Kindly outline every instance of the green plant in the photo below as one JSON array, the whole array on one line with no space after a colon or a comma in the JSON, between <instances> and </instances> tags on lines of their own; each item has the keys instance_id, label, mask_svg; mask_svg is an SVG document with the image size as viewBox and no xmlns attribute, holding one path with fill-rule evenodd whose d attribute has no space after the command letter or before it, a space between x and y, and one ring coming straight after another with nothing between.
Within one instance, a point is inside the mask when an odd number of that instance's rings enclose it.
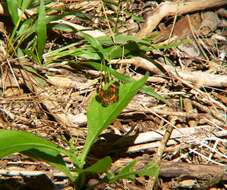
<instances>
[{"instance_id":1,"label":"green plant","mask_svg":"<svg viewBox=\"0 0 227 190\"><path fill-rule=\"evenodd\" d=\"M87 64L114 77L121 82L119 89L119 97L118 101L105 107L97 101L94 96L87 108L88 132L82 152L77 151L75 147L69 147L69 150L64 149L55 144L33 134L27 132L11 130L4 130L0 129L0 157L4 157L17 152L30 156L36 159L43 160L64 173L77 188L81 189L86 187L86 178L91 174L103 174L99 181L113 183L124 178L134 179L138 175L158 176L159 169L157 165L152 162L139 171L134 171L135 162L133 161L116 173L112 173L110 169L112 162L111 158L108 156L98 160L95 164L88 166L86 161L90 150L92 146L96 141L98 137L128 104L137 92L141 89L146 93L153 96L158 99L164 102L164 99L148 87L143 85L147 79L148 75L137 81L121 74L110 68L108 64L115 58L121 58L123 55L128 57L148 51L150 45L147 41L136 39L132 36L117 35L113 38L105 36L106 37L95 38L83 32L77 33L86 40L83 46L72 48L76 43L62 48L56 51L49 53L50 58L50 62L54 60L59 60L65 56L79 57L82 64ZM45 5L47 1L41 0L37 1L29 0L30 1L22 0L7 0L8 9L14 25L14 28L8 42L8 52L18 56L25 55L29 55L38 63L42 61L47 35L47 25L52 18L46 15L47 9ZM28 7L36 8L38 13L29 18L24 20L22 17ZM64 157L68 157L72 162L75 167L71 170L65 165ZM36 74L33 68L23 67L28 71Z\"/></svg>"},{"instance_id":2,"label":"green plant","mask_svg":"<svg viewBox=\"0 0 227 190\"><path fill-rule=\"evenodd\" d=\"M123 178L133 179L137 175L151 175L157 177L158 175L158 166L151 162L138 172L133 169L135 163L133 162L122 169L116 174L109 171L112 161L110 157L108 156L101 159L91 166L85 167L87 157L90 149L104 129L106 129L110 123L114 120L127 105L138 91L138 90L142 88L148 76L147 75L137 81L133 81L120 85L119 94L119 99L117 102L105 107L97 101L94 96L87 109L88 131L85 144L82 152L75 152L75 148L73 148L66 150L58 146L57 145L42 138L27 132L11 130L0 130L0 157L4 157L13 153L19 152L44 161L61 171L65 173L78 189L85 188L85 182L88 174L105 174L103 178L99 181L112 183ZM73 163L75 168L71 171L66 165L64 160L64 156L68 157Z\"/></svg>"},{"instance_id":3,"label":"green plant","mask_svg":"<svg viewBox=\"0 0 227 190\"><path fill-rule=\"evenodd\" d=\"M82 47L76 48L77 43L71 44L69 45L49 53L45 58L47 64L53 61L59 60L67 56L73 56L77 58L81 58L82 59L79 64L85 64L97 70L102 71L110 75L114 76L117 80L125 82L131 82L134 80L129 77L119 73L115 70L110 67L109 66L112 59L135 56L136 55L146 51L150 51L155 48L150 45L150 43L144 40L137 39L135 36L125 35L115 35L114 40L110 37L106 36L95 38L83 32L77 33L87 41ZM142 87L143 92L163 102L166 102L165 98L155 92L152 88L147 86ZM70 61L71 64L75 64L75 62ZM165 48L163 46L159 48Z\"/></svg>"},{"instance_id":4,"label":"green plant","mask_svg":"<svg viewBox=\"0 0 227 190\"><path fill-rule=\"evenodd\" d=\"M45 0L35 1L31 0L27 1L23 0L7 0L7 7L13 22L14 27L8 42L8 46L7 50L9 54L24 55L26 54L32 56L37 62L41 62L44 49L47 37L47 23L48 21L46 15ZM32 8L36 8L37 12L34 16L29 17L25 19L26 15L26 11L29 7Z\"/></svg>"},{"instance_id":5,"label":"green plant","mask_svg":"<svg viewBox=\"0 0 227 190\"><path fill-rule=\"evenodd\" d=\"M47 38L47 29L51 29L52 27L50 23L52 21L60 19L69 14L73 14L69 11L64 10L64 13L54 14L52 12L61 11L55 8L54 9L49 6L53 1L47 0L6 0L8 12L10 14L13 26L13 30L12 30L7 43L7 50L10 55L15 55L19 57L27 55L31 58L37 63L41 63L42 61ZM75 15L81 18L85 18L85 16L78 11L78 13L72 13Z\"/></svg>"}]
</instances>

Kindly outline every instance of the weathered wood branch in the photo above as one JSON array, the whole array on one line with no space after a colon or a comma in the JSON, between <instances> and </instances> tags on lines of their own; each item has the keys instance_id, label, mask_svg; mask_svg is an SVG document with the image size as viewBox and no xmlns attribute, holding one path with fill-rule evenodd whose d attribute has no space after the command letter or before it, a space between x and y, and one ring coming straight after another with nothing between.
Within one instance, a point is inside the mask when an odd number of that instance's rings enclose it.
<instances>
[{"instance_id":1,"label":"weathered wood branch","mask_svg":"<svg viewBox=\"0 0 227 190\"><path fill-rule=\"evenodd\" d=\"M183 71L179 69L175 69L174 67L168 66L165 65L165 69L175 75L185 80L190 82L198 87L208 86L221 87L227 87L227 76L225 75L210 74L210 73L198 71L191 72L187 71ZM141 57L134 57L130 59L118 60L112 60L111 63L114 64L133 64L134 66L142 68L153 73L161 74L161 70L158 67L148 60Z\"/></svg>"},{"instance_id":2,"label":"weathered wood branch","mask_svg":"<svg viewBox=\"0 0 227 190\"><path fill-rule=\"evenodd\" d=\"M192 189L206 189L213 186L221 181L227 180L227 175L225 171L225 168L221 166L211 165L199 165L186 163L166 162L162 162L161 165L160 175L161 177L170 178L177 178L177 184L179 188L180 184L182 189L184 187L182 187L184 180L185 182L184 186L185 188L189 188L189 184L190 185ZM186 179L187 181L187 186L186 183Z\"/></svg>"},{"instance_id":3,"label":"weathered wood branch","mask_svg":"<svg viewBox=\"0 0 227 190\"><path fill-rule=\"evenodd\" d=\"M139 38L143 38L149 35L156 27L164 17L170 16L179 15L192 12L195 11L202 10L213 7L221 6L227 4L227 0L191 0L191 1L184 2L186 1L175 2L171 2L169 1L161 3L146 19L146 20L142 28L137 35Z\"/></svg>"}]
</instances>

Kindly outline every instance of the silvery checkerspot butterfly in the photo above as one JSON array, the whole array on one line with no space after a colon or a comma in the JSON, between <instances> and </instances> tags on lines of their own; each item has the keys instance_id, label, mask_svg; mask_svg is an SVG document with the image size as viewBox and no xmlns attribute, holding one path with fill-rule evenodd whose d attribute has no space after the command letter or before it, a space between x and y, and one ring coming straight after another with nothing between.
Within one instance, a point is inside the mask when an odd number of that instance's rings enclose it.
<instances>
[{"instance_id":1,"label":"silvery checkerspot butterfly","mask_svg":"<svg viewBox=\"0 0 227 190\"><path fill-rule=\"evenodd\" d=\"M101 87L98 88L97 93L98 93L96 97L96 100L102 104L102 106L106 107L118 101L119 97L119 83L117 82L113 82L115 83L110 84L107 89L104 89Z\"/></svg>"}]
</instances>

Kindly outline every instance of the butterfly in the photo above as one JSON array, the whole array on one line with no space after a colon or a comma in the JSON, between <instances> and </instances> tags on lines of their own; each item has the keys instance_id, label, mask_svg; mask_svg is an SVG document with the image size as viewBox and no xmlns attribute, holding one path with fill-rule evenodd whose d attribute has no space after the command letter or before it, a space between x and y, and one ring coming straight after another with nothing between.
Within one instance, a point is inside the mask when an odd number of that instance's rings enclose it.
<instances>
[{"instance_id":1,"label":"butterfly","mask_svg":"<svg viewBox=\"0 0 227 190\"><path fill-rule=\"evenodd\" d=\"M99 88L98 87L96 99L100 104L101 102L102 106L106 107L118 101L119 97L119 86L120 86L118 82L113 82L115 83L110 84L107 89Z\"/></svg>"}]
</instances>

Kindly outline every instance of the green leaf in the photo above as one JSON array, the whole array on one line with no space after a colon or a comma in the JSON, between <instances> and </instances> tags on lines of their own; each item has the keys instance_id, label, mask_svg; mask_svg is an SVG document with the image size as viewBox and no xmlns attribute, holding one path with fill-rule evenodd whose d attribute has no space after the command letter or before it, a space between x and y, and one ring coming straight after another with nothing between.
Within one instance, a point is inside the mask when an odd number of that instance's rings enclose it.
<instances>
[{"instance_id":1,"label":"green leaf","mask_svg":"<svg viewBox=\"0 0 227 190\"><path fill-rule=\"evenodd\" d=\"M12 19L14 25L16 26L18 22L19 18L18 11L18 7L17 0L7 0L7 5L9 13Z\"/></svg>"},{"instance_id":2,"label":"green leaf","mask_svg":"<svg viewBox=\"0 0 227 190\"><path fill-rule=\"evenodd\" d=\"M86 157L90 149L90 148L102 131L108 127L108 126L120 113L128 104L135 95L144 84L148 77L146 74L143 78L137 81L132 81L132 82L120 85L119 92L119 99L117 102L105 107L97 101L95 97L92 98L91 102L88 107L87 111L88 125L88 132L86 140L83 151L81 157L81 165L83 165Z\"/></svg>"},{"instance_id":3,"label":"green leaf","mask_svg":"<svg viewBox=\"0 0 227 190\"><path fill-rule=\"evenodd\" d=\"M83 48L78 48L74 50L76 51L72 53L72 55L86 59L91 60L100 60L104 57L101 55L99 54L101 53L99 53L90 47L81 47Z\"/></svg>"},{"instance_id":4,"label":"green leaf","mask_svg":"<svg viewBox=\"0 0 227 190\"><path fill-rule=\"evenodd\" d=\"M11 130L6 130L0 129L0 157L3 157L16 152L19 152L27 150L34 148L40 151L42 151L50 155L54 156L58 155L61 151L61 149L56 145L40 137L36 136L31 133L21 131Z\"/></svg>"},{"instance_id":5,"label":"green leaf","mask_svg":"<svg viewBox=\"0 0 227 190\"><path fill-rule=\"evenodd\" d=\"M21 9L24 10L28 8L31 4L33 0L23 0L21 5Z\"/></svg>"},{"instance_id":6,"label":"green leaf","mask_svg":"<svg viewBox=\"0 0 227 190\"><path fill-rule=\"evenodd\" d=\"M152 88L148 86L144 86L142 89L144 93L151 96L160 101L164 103L166 103L166 99L162 96L155 92Z\"/></svg>"},{"instance_id":7,"label":"green leaf","mask_svg":"<svg viewBox=\"0 0 227 190\"><path fill-rule=\"evenodd\" d=\"M111 157L108 156L104 158L97 161L96 163L89 167L83 170L83 172L92 173L97 174L95 173L100 173L105 172L111 167L112 161Z\"/></svg>"},{"instance_id":8,"label":"green leaf","mask_svg":"<svg viewBox=\"0 0 227 190\"><path fill-rule=\"evenodd\" d=\"M132 161L120 170L118 174L120 176L126 176L130 177L131 175L132 174L128 175L128 174L134 172L134 167L136 163L136 161L134 160Z\"/></svg>"},{"instance_id":9,"label":"green leaf","mask_svg":"<svg viewBox=\"0 0 227 190\"><path fill-rule=\"evenodd\" d=\"M127 51L124 51L123 47L122 47L118 45L114 45L110 47L104 49L105 52L108 57L109 61L110 60L123 57L128 53L127 49L124 49Z\"/></svg>"},{"instance_id":10,"label":"green leaf","mask_svg":"<svg viewBox=\"0 0 227 190\"><path fill-rule=\"evenodd\" d=\"M6 130L0 129L0 158L3 157L7 156L14 153L20 152L34 157L35 158L41 159L49 163L54 166L58 169L64 172L67 176L71 177L70 171L66 168L65 164L60 154L60 153L64 153L66 152L55 144L48 141L31 133L26 132L22 131L10 130Z\"/></svg>"},{"instance_id":11,"label":"green leaf","mask_svg":"<svg viewBox=\"0 0 227 190\"><path fill-rule=\"evenodd\" d=\"M139 39L134 36L130 35L126 35L120 34L115 36L114 37L114 42L113 39L109 36L102 36L97 38L97 39L101 44L106 46L119 45L124 45L128 43L129 41L139 43L150 45L150 42L148 42L144 40Z\"/></svg>"},{"instance_id":12,"label":"green leaf","mask_svg":"<svg viewBox=\"0 0 227 190\"><path fill-rule=\"evenodd\" d=\"M48 85L48 83L44 77L37 72L37 71L34 67L30 66L24 66L23 69L28 72L30 76L34 82L31 84L35 85L34 84L39 86L40 88L44 87ZM28 83L28 87L31 89L32 89L32 85L31 87Z\"/></svg>"},{"instance_id":13,"label":"green leaf","mask_svg":"<svg viewBox=\"0 0 227 190\"><path fill-rule=\"evenodd\" d=\"M25 36L29 37L34 31L35 33L35 27L34 27L32 19L28 19L26 20L22 23L21 23L20 27L17 32L17 36L19 37L27 35Z\"/></svg>"},{"instance_id":14,"label":"green leaf","mask_svg":"<svg viewBox=\"0 0 227 190\"><path fill-rule=\"evenodd\" d=\"M105 53L104 49L99 41L95 38L88 34L81 32L79 32L80 36L84 37L87 42L89 42L93 49L99 54L101 58L106 59L107 59L107 57Z\"/></svg>"},{"instance_id":15,"label":"green leaf","mask_svg":"<svg viewBox=\"0 0 227 190\"><path fill-rule=\"evenodd\" d=\"M144 17L140 16L134 14L133 13L132 18L136 23L139 23L145 20L142 18Z\"/></svg>"},{"instance_id":16,"label":"green leaf","mask_svg":"<svg viewBox=\"0 0 227 190\"><path fill-rule=\"evenodd\" d=\"M35 149L31 149L31 150L20 152L22 153L37 160L41 160L46 162L52 166L60 171L61 171L66 174L65 175L69 177L72 182L74 179L69 169L66 165L64 160L63 159L61 155L52 156L52 155L47 154L44 152L39 151Z\"/></svg>"},{"instance_id":17,"label":"green leaf","mask_svg":"<svg viewBox=\"0 0 227 190\"><path fill-rule=\"evenodd\" d=\"M96 174L105 172L110 168L112 163L112 159L108 156L104 158L99 160L94 164L89 167L88 167L85 169L81 169L81 171L79 173L75 182L76 186L81 188L84 187L85 183L87 174Z\"/></svg>"},{"instance_id":18,"label":"green leaf","mask_svg":"<svg viewBox=\"0 0 227 190\"><path fill-rule=\"evenodd\" d=\"M75 32L74 28L73 30L72 27L65 25L54 25L56 26L52 26L51 29L54 30L59 30L65 32Z\"/></svg>"},{"instance_id":19,"label":"green leaf","mask_svg":"<svg viewBox=\"0 0 227 190\"><path fill-rule=\"evenodd\" d=\"M105 48L103 51L106 57L106 59L110 60L118 58L120 58L133 55L137 55L142 52L139 47L137 42L132 41L128 41L127 43L119 45L118 43L114 44L109 47Z\"/></svg>"},{"instance_id":20,"label":"green leaf","mask_svg":"<svg viewBox=\"0 0 227 190\"><path fill-rule=\"evenodd\" d=\"M107 178L108 182L113 183L122 179L128 179L133 180L138 176L152 176L156 178L158 178L159 174L159 166L153 161L151 161L140 170L138 171L135 170L134 167L136 163L136 161L134 160L131 162L126 166L120 170L117 174L109 173L107 174Z\"/></svg>"},{"instance_id":21,"label":"green leaf","mask_svg":"<svg viewBox=\"0 0 227 190\"><path fill-rule=\"evenodd\" d=\"M38 17L36 29L37 35L37 40L38 56L41 61L42 59L42 55L44 50L47 37L47 31L46 20L46 16L45 9L44 0L40 0L40 4Z\"/></svg>"},{"instance_id":22,"label":"green leaf","mask_svg":"<svg viewBox=\"0 0 227 190\"><path fill-rule=\"evenodd\" d=\"M134 171L134 167L136 163L136 161L134 160L129 163L118 172L118 174L114 175L114 174L107 176L108 180L110 183L114 183L122 179L126 179L126 178L131 180L135 179L136 175L136 172Z\"/></svg>"},{"instance_id":23,"label":"green leaf","mask_svg":"<svg viewBox=\"0 0 227 190\"><path fill-rule=\"evenodd\" d=\"M144 168L137 172L138 175L141 176L152 176L156 178L159 176L159 166L155 163L157 162L151 161L144 167Z\"/></svg>"}]
</instances>

